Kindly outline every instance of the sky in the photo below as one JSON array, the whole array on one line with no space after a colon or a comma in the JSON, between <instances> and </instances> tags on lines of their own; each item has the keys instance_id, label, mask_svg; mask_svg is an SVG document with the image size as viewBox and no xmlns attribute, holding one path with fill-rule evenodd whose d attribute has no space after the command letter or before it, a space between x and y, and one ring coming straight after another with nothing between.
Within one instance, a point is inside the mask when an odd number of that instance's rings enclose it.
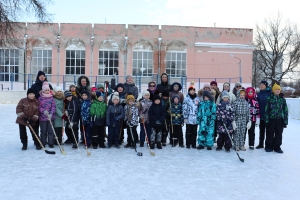
<instances>
[{"instance_id":1,"label":"sky","mask_svg":"<svg viewBox=\"0 0 300 200\"><path fill-rule=\"evenodd\" d=\"M232 0L142 0L127 0L111 1L89 0L81 1L83 0L53 0L52 4L48 6L48 11L53 14L52 22L67 23L93 23L124 24L143 24L166 25L194 26L199 27L213 27L216 23L216 27L241 28L247 28L254 29L256 24L262 24L265 18L271 17L280 12L284 18L300 25L300 19L298 16L299 8L295 5L297 1L287 0L283 1L275 0L254 0L250 1ZM27 23L35 20L32 18L28 18Z\"/></svg>"}]
</instances>

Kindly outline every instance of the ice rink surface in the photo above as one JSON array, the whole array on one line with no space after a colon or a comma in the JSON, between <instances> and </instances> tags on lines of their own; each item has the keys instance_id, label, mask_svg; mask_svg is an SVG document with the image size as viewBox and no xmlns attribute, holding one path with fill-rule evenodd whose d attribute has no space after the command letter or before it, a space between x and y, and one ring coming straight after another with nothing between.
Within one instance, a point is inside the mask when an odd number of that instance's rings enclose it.
<instances>
[{"instance_id":1,"label":"ice rink surface","mask_svg":"<svg viewBox=\"0 0 300 200\"><path fill-rule=\"evenodd\" d=\"M81 145L79 150L72 150L71 145L63 145L67 155L62 155L56 145L55 147L56 155L46 154L43 150L37 151L34 146L29 132L28 148L25 152L21 150L22 145L19 138L19 131L16 123L15 104L0 105L0 199L30 199L41 199L45 200L52 199L126 199L130 200L189 199L244 199L268 200L279 199L299 199L300 193L300 158L299 154L300 140L300 120L289 119L288 128L284 130L282 148L285 153L281 154L273 152L267 153L263 150L249 150L247 144L245 152L239 151L240 156L245 159L245 163L240 162L236 154L232 149L230 153L216 151L214 146L212 151L182 148L178 147L173 148L169 145L161 150L154 149L156 156L151 156L147 147L137 148L138 152L143 152L143 156L137 156L134 149L124 149L124 143L120 149L90 149L91 156L87 158L85 148ZM256 128L256 145L258 142L258 128Z\"/></svg>"}]
</instances>

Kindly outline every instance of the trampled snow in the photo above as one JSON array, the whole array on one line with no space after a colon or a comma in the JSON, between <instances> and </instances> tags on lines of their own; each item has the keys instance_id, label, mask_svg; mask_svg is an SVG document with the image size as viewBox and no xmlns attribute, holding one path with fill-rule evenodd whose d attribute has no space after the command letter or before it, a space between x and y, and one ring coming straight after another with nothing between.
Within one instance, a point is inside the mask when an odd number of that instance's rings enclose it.
<instances>
[{"instance_id":1,"label":"trampled snow","mask_svg":"<svg viewBox=\"0 0 300 200\"><path fill-rule=\"evenodd\" d=\"M216 151L214 146L212 151L181 148L177 146L173 148L169 145L161 150L154 149L156 156L151 156L147 147L137 148L138 152L143 152L143 156L136 156L134 149L117 148L105 149L90 149L91 156L87 158L85 149L81 145L79 150L72 150L71 145L63 145L67 155L62 155L56 145L55 147L56 155L46 154L43 150L37 151L29 134L29 145L26 151L21 151L18 126L15 122L16 117L15 110L16 104L11 105L0 105L0 126L1 130L0 137L0 199L45 199L144 199L148 200L167 199L279 199L299 199L300 171L299 147L300 137L299 131L300 127L300 120L290 119L288 128L284 130L282 148L285 153L281 154L273 152L267 153L263 150L248 150L239 152L240 156L245 159L245 163L240 162L236 154L232 149L230 153ZM258 141L258 128L256 128L256 145Z\"/></svg>"}]
</instances>

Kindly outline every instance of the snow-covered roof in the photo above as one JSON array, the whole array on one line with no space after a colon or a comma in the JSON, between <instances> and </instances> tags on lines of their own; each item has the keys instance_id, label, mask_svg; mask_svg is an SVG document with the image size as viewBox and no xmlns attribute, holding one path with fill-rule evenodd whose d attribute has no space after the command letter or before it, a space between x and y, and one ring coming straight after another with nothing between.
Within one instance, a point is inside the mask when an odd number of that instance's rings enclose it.
<instances>
[{"instance_id":1,"label":"snow-covered roof","mask_svg":"<svg viewBox=\"0 0 300 200\"><path fill-rule=\"evenodd\" d=\"M256 47L252 45L239 44L225 43L215 43L199 42L195 42L195 46L197 47L201 47L218 48L226 48L241 49L245 49L254 50Z\"/></svg>"}]
</instances>

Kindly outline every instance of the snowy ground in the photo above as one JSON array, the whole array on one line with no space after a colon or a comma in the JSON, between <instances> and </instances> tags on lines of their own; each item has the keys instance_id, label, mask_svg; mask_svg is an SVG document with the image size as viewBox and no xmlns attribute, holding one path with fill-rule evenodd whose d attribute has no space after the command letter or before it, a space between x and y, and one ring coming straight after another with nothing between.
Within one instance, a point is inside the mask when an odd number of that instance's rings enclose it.
<instances>
[{"instance_id":1,"label":"snowy ground","mask_svg":"<svg viewBox=\"0 0 300 200\"><path fill-rule=\"evenodd\" d=\"M296 131L300 129L300 121L291 119L288 126L284 131L282 147L284 154L273 153L267 153L263 150L249 150L247 145L247 152L240 152L240 156L245 159L245 164L239 161L233 150L229 154L224 151L216 152L214 147L212 151L191 149L173 148L169 145L161 150L155 149L156 156L152 157L146 147L137 149L144 154L141 158L135 154L133 149L117 148L90 150L91 156L87 157L82 145L80 150L72 150L70 145L63 145L67 155L60 154L58 147L55 147L56 155L48 155L42 150L36 151L29 133L29 146L27 151L22 151L17 124L15 124L15 105L0 105L0 113L1 117L0 124L0 189L0 199L124 199L198 199L202 198L211 199L299 199L300 171L299 146L300 134Z\"/></svg>"}]
</instances>

